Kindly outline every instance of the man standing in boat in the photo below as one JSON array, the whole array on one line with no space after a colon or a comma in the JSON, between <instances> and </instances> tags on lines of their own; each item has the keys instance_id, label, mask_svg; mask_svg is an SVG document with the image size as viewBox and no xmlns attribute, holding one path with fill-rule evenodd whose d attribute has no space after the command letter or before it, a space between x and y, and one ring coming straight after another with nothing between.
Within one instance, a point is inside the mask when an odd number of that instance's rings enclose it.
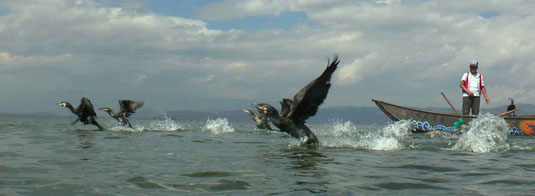
<instances>
[{"instance_id":1,"label":"man standing in boat","mask_svg":"<svg viewBox=\"0 0 535 196\"><path fill-rule=\"evenodd\" d=\"M471 109L472 115L478 115L480 106L480 94L483 93L487 105L490 101L487 94L486 89L484 85L483 76L477 71L478 67L478 63L475 59L469 64L470 72L464 73L461 79L460 86L462 90L463 94L463 100L462 111L463 115L469 115Z\"/></svg>"}]
</instances>

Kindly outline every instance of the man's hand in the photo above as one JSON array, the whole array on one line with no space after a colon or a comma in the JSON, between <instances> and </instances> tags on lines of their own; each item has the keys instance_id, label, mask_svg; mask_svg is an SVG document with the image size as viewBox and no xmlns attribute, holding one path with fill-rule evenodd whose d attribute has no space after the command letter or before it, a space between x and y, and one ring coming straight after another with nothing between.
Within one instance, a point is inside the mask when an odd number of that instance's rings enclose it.
<instances>
[{"instance_id":1,"label":"man's hand","mask_svg":"<svg viewBox=\"0 0 535 196\"><path fill-rule=\"evenodd\" d=\"M468 90L467 93L469 96L474 96L474 93L472 91Z\"/></svg>"},{"instance_id":2,"label":"man's hand","mask_svg":"<svg viewBox=\"0 0 535 196\"><path fill-rule=\"evenodd\" d=\"M490 102L490 99L486 97L485 96L485 100L487 104Z\"/></svg>"}]
</instances>

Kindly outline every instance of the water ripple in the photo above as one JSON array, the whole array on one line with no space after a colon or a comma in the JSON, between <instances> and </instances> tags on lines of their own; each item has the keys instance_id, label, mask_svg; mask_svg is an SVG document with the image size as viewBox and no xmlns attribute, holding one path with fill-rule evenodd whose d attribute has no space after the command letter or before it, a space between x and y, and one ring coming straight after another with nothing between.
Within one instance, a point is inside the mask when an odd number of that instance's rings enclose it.
<instances>
[{"instance_id":1,"label":"water ripple","mask_svg":"<svg viewBox=\"0 0 535 196\"><path fill-rule=\"evenodd\" d=\"M414 169L427 171L434 172L447 172L460 171L460 170L455 168L449 167L441 167L425 165L402 165L394 168L407 169Z\"/></svg>"},{"instance_id":2,"label":"water ripple","mask_svg":"<svg viewBox=\"0 0 535 196\"><path fill-rule=\"evenodd\" d=\"M517 180L507 179L503 179L501 180L491 180L486 182L482 182L481 184L496 185L534 185L535 183L535 182L531 181L523 180Z\"/></svg>"},{"instance_id":3,"label":"water ripple","mask_svg":"<svg viewBox=\"0 0 535 196\"><path fill-rule=\"evenodd\" d=\"M397 182L388 182L384 183L379 183L375 184L375 186L390 190L395 190L414 189L429 189L438 190L436 189L443 190L450 190L449 188L437 186L430 185L422 183L415 183L405 182L401 183Z\"/></svg>"},{"instance_id":4,"label":"water ripple","mask_svg":"<svg viewBox=\"0 0 535 196\"><path fill-rule=\"evenodd\" d=\"M201 183L197 184L193 183L187 184L170 184L170 186L183 190L189 191L202 192L219 192L235 190L247 190L250 186L250 184L244 181L236 180L231 180L224 179L220 180L216 183Z\"/></svg>"},{"instance_id":5,"label":"water ripple","mask_svg":"<svg viewBox=\"0 0 535 196\"><path fill-rule=\"evenodd\" d=\"M197 172L186 174L185 174L182 176L193 177L207 178L220 177L224 177L233 176L237 174L230 172L212 171L204 171L202 172Z\"/></svg>"}]
</instances>

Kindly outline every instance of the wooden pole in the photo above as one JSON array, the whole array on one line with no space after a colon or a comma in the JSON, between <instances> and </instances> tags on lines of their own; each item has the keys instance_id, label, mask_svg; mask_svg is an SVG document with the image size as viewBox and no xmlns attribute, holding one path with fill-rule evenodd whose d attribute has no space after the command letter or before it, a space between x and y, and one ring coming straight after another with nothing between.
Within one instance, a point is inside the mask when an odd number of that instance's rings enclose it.
<instances>
[{"instance_id":1,"label":"wooden pole","mask_svg":"<svg viewBox=\"0 0 535 196\"><path fill-rule=\"evenodd\" d=\"M508 111L498 115L500 117L507 115L520 109L517 108L516 109Z\"/></svg>"},{"instance_id":2,"label":"wooden pole","mask_svg":"<svg viewBox=\"0 0 535 196\"><path fill-rule=\"evenodd\" d=\"M458 113L454 107L443 92L441 92L442 95L449 105L453 110L457 115Z\"/></svg>"}]
</instances>

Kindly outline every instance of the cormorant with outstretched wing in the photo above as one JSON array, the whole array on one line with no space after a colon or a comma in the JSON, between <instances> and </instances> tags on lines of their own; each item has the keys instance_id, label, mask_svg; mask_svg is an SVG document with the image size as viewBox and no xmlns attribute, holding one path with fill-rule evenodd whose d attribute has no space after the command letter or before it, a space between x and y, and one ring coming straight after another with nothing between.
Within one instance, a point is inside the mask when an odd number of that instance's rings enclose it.
<instances>
[{"instance_id":1,"label":"cormorant with outstretched wing","mask_svg":"<svg viewBox=\"0 0 535 196\"><path fill-rule=\"evenodd\" d=\"M328 66L320 76L311 82L297 93L292 100L288 99L284 99L280 101L281 107L281 114L272 106L265 103L253 104L258 110L266 113L270 121L282 131L287 133L296 138L305 138L307 144L311 144L318 143L318 140L314 133L305 125L305 121L310 117L315 115L319 107L326 98L331 85L330 80L339 63L338 56L335 56L332 62L328 63Z\"/></svg>"},{"instance_id":2,"label":"cormorant with outstretched wing","mask_svg":"<svg viewBox=\"0 0 535 196\"><path fill-rule=\"evenodd\" d=\"M78 116L76 120L71 123L73 125L79 121L80 121L85 124L91 124L96 125L99 129L103 129L103 128L96 120L97 116L94 110L94 108L91 102L88 98L84 97L82 97L80 104L76 109L68 102L60 102L59 104L60 106L70 108L71 112Z\"/></svg>"},{"instance_id":3,"label":"cormorant with outstretched wing","mask_svg":"<svg viewBox=\"0 0 535 196\"><path fill-rule=\"evenodd\" d=\"M127 118L139 108L141 108L144 104L144 102L141 102L129 100L119 100L120 110L119 112L115 113L114 113L112 109L108 107L103 107L98 110L102 110L108 113L111 117L116 119L118 121L123 125L129 124L127 125L131 128L133 127Z\"/></svg>"}]
</instances>

